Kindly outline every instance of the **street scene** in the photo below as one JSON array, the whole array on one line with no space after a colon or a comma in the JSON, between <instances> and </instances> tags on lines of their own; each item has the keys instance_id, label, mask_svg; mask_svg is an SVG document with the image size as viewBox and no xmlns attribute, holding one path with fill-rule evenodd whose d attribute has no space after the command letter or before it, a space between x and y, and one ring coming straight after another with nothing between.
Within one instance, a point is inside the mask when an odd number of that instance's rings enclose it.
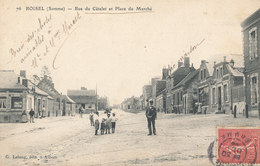
<instances>
[{"instance_id":1,"label":"street scene","mask_svg":"<svg viewBox=\"0 0 260 166\"><path fill-rule=\"evenodd\" d=\"M254 166L260 163L260 13L260 0L225 1L187 0L170 2L142 1L106 2L101 0L96 2L79 1L74 3L67 0L63 3L49 2L37 3L31 0L26 3L16 1L12 3L2 0L0 7L0 48L0 166L93 166L119 166L123 165L158 166L182 166L191 165L198 166L247 165Z\"/></svg>"},{"instance_id":2,"label":"street scene","mask_svg":"<svg viewBox=\"0 0 260 166\"><path fill-rule=\"evenodd\" d=\"M45 119L37 119L35 124L31 123L17 124L1 124L1 140L0 144L1 148L1 165L97 165L163 165L196 165L205 166L212 165L209 158L208 151L210 144L216 140L217 131L216 128L222 126L230 127L243 124L243 127L259 126L259 119L252 119L249 121L242 117L235 119L228 115L223 115L216 116L213 114L193 116L194 115L185 115L167 114L159 113L156 122L157 135L147 136L148 132L146 119L144 112L138 113L131 113L120 110L112 110L116 115L118 119L115 133L101 135L99 130L98 135L94 135L94 127L90 123L88 115L83 115L83 119L78 116L72 117L59 117L53 120L53 118ZM216 161L216 155L212 160Z\"/></svg>"}]
</instances>

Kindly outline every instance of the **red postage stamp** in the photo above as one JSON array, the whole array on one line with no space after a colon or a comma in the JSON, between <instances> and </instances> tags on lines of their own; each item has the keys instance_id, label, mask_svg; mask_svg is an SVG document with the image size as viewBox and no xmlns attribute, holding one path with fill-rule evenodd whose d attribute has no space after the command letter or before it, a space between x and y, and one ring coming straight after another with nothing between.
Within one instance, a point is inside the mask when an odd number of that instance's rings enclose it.
<instances>
[{"instance_id":1,"label":"red postage stamp","mask_svg":"<svg viewBox=\"0 0 260 166\"><path fill-rule=\"evenodd\" d=\"M259 164L260 162L260 128L218 128L218 158L217 163L236 164L240 163L247 164Z\"/></svg>"}]
</instances>

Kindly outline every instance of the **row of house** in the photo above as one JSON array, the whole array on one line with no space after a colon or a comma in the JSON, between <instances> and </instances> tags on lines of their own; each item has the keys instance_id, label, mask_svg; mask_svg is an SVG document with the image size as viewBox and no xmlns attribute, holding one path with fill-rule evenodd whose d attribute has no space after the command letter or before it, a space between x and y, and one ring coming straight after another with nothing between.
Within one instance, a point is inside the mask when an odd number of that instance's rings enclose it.
<instances>
[{"instance_id":1,"label":"row of house","mask_svg":"<svg viewBox=\"0 0 260 166\"><path fill-rule=\"evenodd\" d=\"M232 59L227 60L225 55L223 61L217 63L211 64L202 59L200 66L197 70L190 63L190 59L186 56L183 61L178 61L178 66L172 74L170 68L163 68L161 78L151 78L151 84L143 86L143 92L139 99L141 102L141 108L145 109L149 100L153 100L154 104L158 111L169 113L173 112L186 114L195 113L223 113L232 114L236 108L239 114L246 116L253 116L260 115L260 104L259 95L260 91L259 84L260 80L259 76L260 70L260 62L259 58L260 52L260 36L259 32L260 26L260 9L253 14L241 23L243 35L243 47L244 67L240 66L236 66L235 61ZM230 58L235 57L230 54Z\"/></svg>"},{"instance_id":2,"label":"row of house","mask_svg":"<svg viewBox=\"0 0 260 166\"><path fill-rule=\"evenodd\" d=\"M99 103L100 109L105 109L107 102L107 98L97 98L97 95L95 91L84 88L80 90L68 90L67 95L64 95L58 92L55 88L51 78L46 75L37 83L32 81L26 77L26 71L21 70L19 75L12 70L0 70L0 122L22 122L22 114L24 111L28 114L32 108L35 112L35 117L38 118L46 117L67 116L74 116L78 112L78 108L82 105L85 109L86 113L90 112L92 110L96 110L97 102Z\"/></svg>"},{"instance_id":3,"label":"row of house","mask_svg":"<svg viewBox=\"0 0 260 166\"><path fill-rule=\"evenodd\" d=\"M136 110L140 110L142 109L141 106L140 98L139 97L135 97L133 96L129 98L127 98L121 103L120 108L123 110L127 111Z\"/></svg>"}]
</instances>

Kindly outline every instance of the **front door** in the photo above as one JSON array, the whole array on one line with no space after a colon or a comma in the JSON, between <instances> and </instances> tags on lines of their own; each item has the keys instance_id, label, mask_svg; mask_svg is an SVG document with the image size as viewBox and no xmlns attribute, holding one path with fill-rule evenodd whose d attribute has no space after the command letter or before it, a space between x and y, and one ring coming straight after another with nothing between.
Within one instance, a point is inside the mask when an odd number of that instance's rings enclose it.
<instances>
[{"instance_id":1,"label":"front door","mask_svg":"<svg viewBox=\"0 0 260 166\"><path fill-rule=\"evenodd\" d=\"M220 112L222 103L221 101L221 97L222 99L221 94L221 87L218 87L218 109Z\"/></svg>"}]
</instances>

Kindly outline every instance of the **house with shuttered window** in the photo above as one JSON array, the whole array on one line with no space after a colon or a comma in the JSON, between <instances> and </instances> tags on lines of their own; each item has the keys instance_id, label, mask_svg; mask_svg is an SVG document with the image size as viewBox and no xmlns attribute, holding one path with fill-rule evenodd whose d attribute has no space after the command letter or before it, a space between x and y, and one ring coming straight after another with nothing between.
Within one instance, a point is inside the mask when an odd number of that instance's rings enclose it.
<instances>
[{"instance_id":1,"label":"house with shuttered window","mask_svg":"<svg viewBox=\"0 0 260 166\"><path fill-rule=\"evenodd\" d=\"M260 91L259 85L260 87L260 32L260 9L257 10L257 11L243 21L241 24L243 35L243 51L244 55L245 73L245 81L246 91L245 89L246 97L246 103L248 107L249 116L260 116L260 101L259 97Z\"/></svg>"}]
</instances>

